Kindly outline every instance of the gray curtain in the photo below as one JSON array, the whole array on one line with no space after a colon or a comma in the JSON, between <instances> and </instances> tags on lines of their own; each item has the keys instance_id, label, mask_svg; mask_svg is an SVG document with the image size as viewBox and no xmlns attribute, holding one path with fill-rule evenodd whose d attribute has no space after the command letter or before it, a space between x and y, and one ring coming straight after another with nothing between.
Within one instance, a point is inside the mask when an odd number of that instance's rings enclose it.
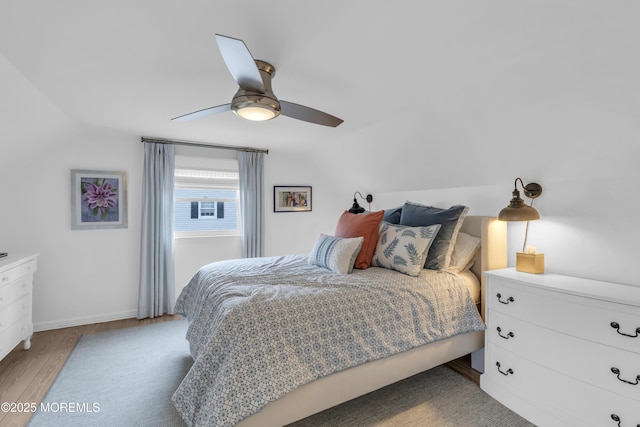
<instances>
[{"instance_id":1,"label":"gray curtain","mask_svg":"<svg viewBox=\"0 0 640 427\"><path fill-rule=\"evenodd\" d=\"M264 246L264 209L263 176L264 153L238 151L239 173L240 201L240 207L242 219L242 258L250 258L263 256Z\"/></svg>"},{"instance_id":2,"label":"gray curtain","mask_svg":"<svg viewBox=\"0 0 640 427\"><path fill-rule=\"evenodd\" d=\"M174 234L173 230L174 214L174 146L170 144L144 142L144 163L142 196L141 251L139 285L138 318L155 317L165 314L173 314L173 308L175 300L174 267Z\"/></svg>"}]
</instances>

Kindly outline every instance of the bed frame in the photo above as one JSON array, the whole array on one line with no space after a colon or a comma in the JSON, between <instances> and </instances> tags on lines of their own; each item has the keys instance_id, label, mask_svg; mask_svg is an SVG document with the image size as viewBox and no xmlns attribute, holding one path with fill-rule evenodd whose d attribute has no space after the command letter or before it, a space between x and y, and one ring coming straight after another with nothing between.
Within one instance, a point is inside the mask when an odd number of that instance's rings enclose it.
<instances>
[{"instance_id":1,"label":"bed frame","mask_svg":"<svg viewBox=\"0 0 640 427\"><path fill-rule=\"evenodd\" d=\"M260 411L239 423L237 427L270 427L283 426L424 371L484 348L484 332L480 331L460 335L424 345L390 357L366 363L319 379L303 386L270 403ZM481 238L482 242L480 258L471 269L481 282L482 318L485 312L485 279L483 271L506 267L507 259L506 224L492 217L476 216L466 216L461 230L467 233Z\"/></svg>"}]
</instances>

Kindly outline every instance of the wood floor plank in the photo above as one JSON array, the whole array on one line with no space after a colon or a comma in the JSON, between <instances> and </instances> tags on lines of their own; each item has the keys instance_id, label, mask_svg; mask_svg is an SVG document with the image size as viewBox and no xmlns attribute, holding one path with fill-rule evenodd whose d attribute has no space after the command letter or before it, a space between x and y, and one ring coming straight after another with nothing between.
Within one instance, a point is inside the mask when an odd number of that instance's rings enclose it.
<instances>
[{"instance_id":1,"label":"wood floor plank","mask_svg":"<svg viewBox=\"0 0 640 427\"><path fill-rule=\"evenodd\" d=\"M480 373L471 367L471 355L467 355L460 358L454 360L445 364L445 365L459 374L469 379L478 385L480 384Z\"/></svg>"},{"instance_id":2,"label":"wood floor plank","mask_svg":"<svg viewBox=\"0 0 640 427\"><path fill-rule=\"evenodd\" d=\"M18 404L32 404L39 405L73 350L80 336L92 333L145 325L155 323L180 319L178 315L171 316L167 315L152 319L127 319L109 322L37 332L33 335L31 349L25 352L20 344L0 362L0 403L5 402L15 405L15 409L19 408ZM7 427L24 427L32 416L31 412L0 412L0 426Z\"/></svg>"}]
</instances>

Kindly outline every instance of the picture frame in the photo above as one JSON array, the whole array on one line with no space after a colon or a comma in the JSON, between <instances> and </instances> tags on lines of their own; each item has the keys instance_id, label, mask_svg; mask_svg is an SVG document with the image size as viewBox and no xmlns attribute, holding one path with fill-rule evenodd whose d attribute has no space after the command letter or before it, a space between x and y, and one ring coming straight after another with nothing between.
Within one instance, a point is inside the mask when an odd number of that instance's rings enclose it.
<instances>
[{"instance_id":1,"label":"picture frame","mask_svg":"<svg viewBox=\"0 0 640 427\"><path fill-rule=\"evenodd\" d=\"M274 212L308 212L312 210L312 186L274 186Z\"/></svg>"},{"instance_id":2,"label":"picture frame","mask_svg":"<svg viewBox=\"0 0 640 427\"><path fill-rule=\"evenodd\" d=\"M105 229L128 228L127 195L127 173L122 171L104 171L72 169L71 174L71 228L75 230L88 229Z\"/></svg>"}]
</instances>

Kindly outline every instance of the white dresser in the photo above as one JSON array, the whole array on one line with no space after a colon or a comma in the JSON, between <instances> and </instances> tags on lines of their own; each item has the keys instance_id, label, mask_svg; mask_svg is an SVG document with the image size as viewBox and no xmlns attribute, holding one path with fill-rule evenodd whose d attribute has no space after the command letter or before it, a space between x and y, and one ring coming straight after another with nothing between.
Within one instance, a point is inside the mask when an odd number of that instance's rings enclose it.
<instances>
[{"instance_id":1,"label":"white dresser","mask_svg":"<svg viewBox=\"0 0 640 427\"><path fill-rule=\"evenodd\" d=\"M24 341L23 348L26 350L30 348L30 339L33 332L32 311L32 289L33 275L37 267L37 254L22 254L12 253L7 256L0 258L0 360L4 358L20 341Z\"/></svg>"},{"instance_id":2,"label":"white dresser","mask_svg":"<svg viewBox=\"0 0 640 427\"><path fill-rule=\"evenodd\" d=\"M537 275L518 272L513 269L487 271L485 358L485 371L481 378L481 388L503 404L540 427L559 426L640 427L640 287L623 285L550 274Z\"/></svg>"}]
</instances>

